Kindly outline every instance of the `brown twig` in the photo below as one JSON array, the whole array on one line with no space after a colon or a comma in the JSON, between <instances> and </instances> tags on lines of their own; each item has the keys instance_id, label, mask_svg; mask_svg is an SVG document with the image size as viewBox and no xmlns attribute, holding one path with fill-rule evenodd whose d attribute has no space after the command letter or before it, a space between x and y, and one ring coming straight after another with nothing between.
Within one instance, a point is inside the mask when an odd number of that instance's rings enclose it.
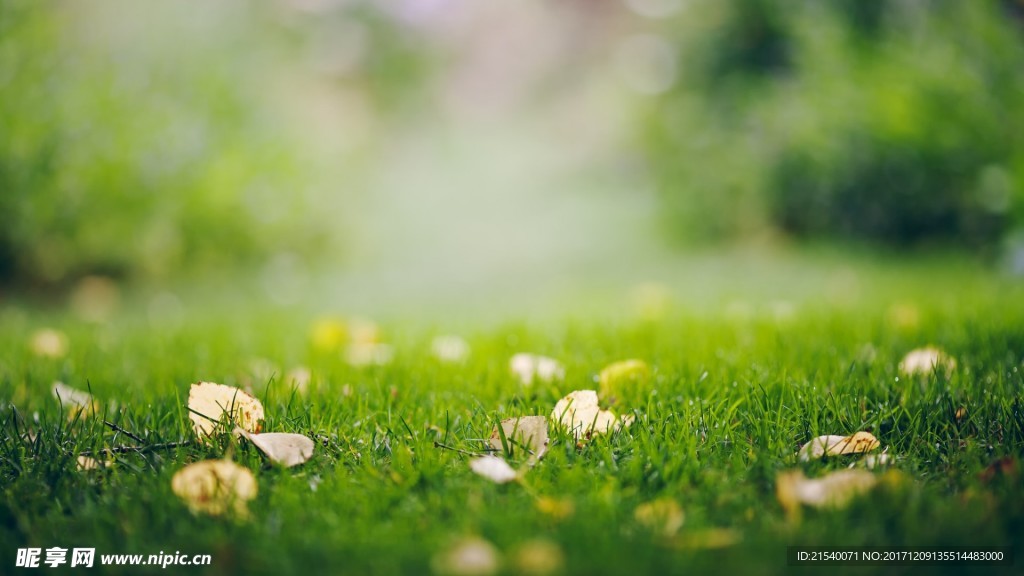
<instances>
[{"instance_id":1,"label":"brown twig","mask_svg":"<svg viewBox=\"0 0 1024 576\"><path fill-rule=\"evenodd\" d=\"M107 426L116 432L122 433L132 439L141 444L145 444L145 440L133 433L129 431L124 429L118 425L114 423L104 420L103 424Z\"/></svg>"}]
</instances>

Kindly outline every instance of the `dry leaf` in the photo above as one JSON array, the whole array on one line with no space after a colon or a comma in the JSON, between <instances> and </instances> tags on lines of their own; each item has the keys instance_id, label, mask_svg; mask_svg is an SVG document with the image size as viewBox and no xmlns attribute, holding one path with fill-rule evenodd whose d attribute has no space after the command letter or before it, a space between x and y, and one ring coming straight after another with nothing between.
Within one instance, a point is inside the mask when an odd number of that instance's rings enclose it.
<instances>
[{"instance_id":1,"label":"dry leaf","mask_svg":"<svg viewBox=\"0 0 1024 576\"><path fill-rule=\"evenodd\" d=\"M102 276L86 276L78 282L70 297L70 305L73 312L80 318L88 322L101 323L105 322L109 319L116 308L120 299L120 290L115 281L110 278Z\"/></svg>"},{"instance_id":2,"label":"dry leaf","mask_svg":"<svg viewBox=\"0 0 1024 576\"><path fill-rule=\"evenodd\" d=\"M394 350L390 345L377 343L353 343L346 348L345 355L346 362L355 367L380 366L390 363L394 355Z\"/></svg>"},{"instance_id":3,"label":"dry leaf","mask_svg":"<svg viewBox=\"0 0 1024 576\"><path fill-rule=\"evenodd\" d=\"M799 457L801 461L831 456L869 452L879 447L880 443L871 433L861 431L849 436L828 435L817 437L806 443L799 451Z\"/></svg>"},{"instance_id":4,"label":"dry leaf","mask_svg":"<svg viewBox=\"0 0 1024 576\"><path fill-rule=\"evenodd\" d=\"M518 353L511 357L509 365L510 371L518 377L523 385L531 385L534 381L549 382L564 379L564 367L555 359L543 356L525 353Z\"/></svg>"},{"instance_id":5,"label":"dry leaf","mask_svg":"<svg viewBox=\"0 0 1024 576\"><path fill-rule=\"evenodd\" d=\"M330 318L325 318L315 322L311 329L310 336L311 343L314 349L320 352L329 353L338 351L347 339L347 331L345 325L341 320Z\"/></svg>"},{"instance_id":6,"label":"dry leaf","mask_svg":"<svg viewBox=\"0 0 1024 576\"><path fill-rule=\"evenodd\" d=\"M623 395L628 389L644 383L650 378L651 372L646 362L638 359L630 359L610 364L599 373L600 396L609 401L613 401Z\"/></svg>"},{"instance_id":7,"label":"dry leaf","mask_svg":"<svg viewBox=\"0 0 1024 576\"><path fill-rule=\"evenodd\" d=\"M899 364L899 372L910 375L928 375L940 370L947 373L951 372L956 367L956 363L954 359L935 347L926 347L913 350L904 357Z\"/></svg>"},{"instance_id":8,"label":"dry leaf","mask_svg":"<svg viewBox=\"0 0 1024 576\"><path fill-rule=\"evenodd\" d=\"M539 460L547 450L548 442L548 419L543 416L526 416L517 418L509 418L501 421L501 427L510 449L514 451L516 447L524 447L530 451L533 461ZM489 439L490 446L497 451L503 451L502 438L496 425Z\"/></svg>"},{"instance_id":9,"label":"dry leaf","mask_svg":"<svg viewBox=\"0 0 1024 576\"><path fill-rule=\"evenodd\" d=\"M603 434L631 424L634 419L630 416L625 416L619 420L611 410L603 410L599 408L597 392L590 390L579 390L570 393L557 403L551 415L551 419L570 430L576 438L585 437L589 438L593 434Z\"/></svg>"},{"instance_id":10,"label":"dry leaf","mask_svg":"<svg viewBox=\"0 0 1024 576\"><path fill-rule=\"evenodd\" d=\"M457 542L448 549L433 558L432 567L437 574L452 576L489 576L498 572L500 568L501 560L499 552L490 542L478 537L467 537Z\"/></svg>"},{"instance_id":11,"label":"dry leaf","mask_svg":"<svg viewBox=\"0 0 1024 576\"><path fill-rule=\"evenodd\" d=\"M576 510L573 501L569 499L560 499L549 497L539 497L535 505L538 511L551 518L558 521L564 520L572 516Z\"/></svg>"},{"instance_id":12,"label":"dry leaf","mask_svg":"<svg viewBox=\"0 0 1024 576\"><path fill-rule=\"evenodd\" d=\"M664 284L649 282L634 286L630 291L631 307L637 315L646 320L651 321L662 319L668 314L672 306L672 297L670 288Z\"/></svg>"},{"instance_id":13,"label":"dry leaf","mask_svg":"<svg viewBox=\"0 0 1024 576\"><path fill-rule=\"evenodd\" d=\"M270 433L252 434L240 428L235 428L234 433L244 437L259 449L272 461L286 467L292 467L306 462L311 458L314 450L314 441L304 435L291 433Z\"/></svg>"},{"instance_id":14,"label":"dry leaf","mask_svg":"<svg viewBox=\"0 0 1024 576\"><path fill-rule=\"evenodd\" d=\"M255 478L249 469L226 460L208 460L191 464L178 471L171 480L172 491L185 502L193 513L204 513L212 515L220 515L230 512L242 517L248 514L246 503L257 495L257 484Z\"/></svg>"},{"instance_id":15,"label":"dry leaf","mask_svg":"<svg viewBox=\"0 0 1024 576\"><path fill-rule=\"evenodd\" d=\"M869 469L884 468L892 465L895 461L895 457L886 453L879 454L870 454L859 460L850 464L848 468L853 468L857 466L863 467Z\"/></svg>"},{"instance_id":16,"label":"dry leaf","mask_svg":"<svg viewBox=\"0 0 1024 576\"><path fill-rule=\"evenodd\" d=\"M45 328L35 331L30 338L29 345L32 352L38 356L52 358L59 358L67 354L68 344L67 339L63 332L53 329Z\"/></svg>"},{"instance_id":17,"label":"dry leaf","mask_svg":"<svg viewBox=\"0 0 1024 576\"><path fill-rule=\"evenodd\" d=\"M879 478L866 470L843 470L830 473L818 479L807 479L800 470L781 472L777 478L776 494L779 502L791 517L799 514L800 505L806 505L818 508L841 507L847 504L852 498L869 490L877 484Z\"/></svg>"},{"instance_id":18,"label":"dry leaf","mask_svg":"<svg viewBox=\"0 0 1024 576\"><path fill-rule=\"evenodd\" d=\"M210 382L199 382L191 386L188 404L190 418L197 436L202 439L215 433L222 418L227 413L231 422L246 431L256 433L260 431L264 413L263 407L259 400L238 388Z\"/></svg>"},{"instance_id":19,"label":"dry leaf","mask_svg":"<svg viewBox=\"0 0 1024 576\"><path fill-rule=\"evenodd\" d=\"M99 412L99 404L91 395L86 392L75 389L61 382L54 382L52 386L52 395L60 401L68 419L72 420L80 414L85 415L94 414Z\"/></svg>"},{"instance_id":20,"label":"dry leaf","mask_svg":"<svg viewBox=\"0 0 1024 576\"><path fill-rule=\"evenodd\" d=\"M443 335L433 339L431 347L433 355L440 361L448 363L462 363L469 357L470 349L468 342L459 336L449 335Z\"/></svg>"},{"instance_id":21,"label":"dry leaf","mask_svg":"<svg viewBox=\"0 0 1024 576\"><path fill-rule=\"evenodd\" d=\"M299 394L304 395L308 392L308 388L312 378L312 373L310 369L304 366L296 366L287 372L285 379L285 383L289 386L294 387Z\"/></svg>"},{"instance_id":22,"label":"dry leaf","mask_svg":"<svg viewBox=\"0 0 1024 576\"><path fill-rule=\"evenodd\" d=\"M741 537L740 533L736 530L725 528L711 528L692 532L687 532L676 539L674 543L677 548L695 550L702 550L726 548L734 545L740 541Z\"/></svg>"},{"instance_id":23,"label":"dry leaf","mask_svg":"<svg viewBox=\"0 0 1024 576\"><path fill-rule=\"evenodd\" d=\"M519 474L502 458L490 455L473 458L469 463L471 468L475 473L488 479L496 483L503 484L516 480Z\"/></svg>"},{"instance_id":24,"label":"dry leaf","mask_svg":"<svg viewBox=\"0 0 1024 576\"><path fill-rule=\"evenodd\" d=\"M514 555L514 562L518 573L527 575L536 576L559 573L563 571L565 562L564 554L558 545L550 540L542 539L532 539L520 545Z\"/></svg>"},{"instance_id":25,"label":"dry leaf","mask_svg":"<svg viewBox=\"0 0 1024 576\"><path fill-rule=\"evenodd\" d=\"M634 519L653 533L665 537L673 537L683 525L685 516L681 507L674 498L666 497L642 504L634 510Z\"/></svg>"},{"instance_id":26,"label":"dry leaf","mask_svg":"<svg viewBox=\"0 0 1024 576\"><path fill-rule=\"evenodd\" d=\"M81 471L90 471L108 467L114 463L110 460L97 460L88 456L81 455L77 457L77 469Z\"/></svg>"}]
</instances>

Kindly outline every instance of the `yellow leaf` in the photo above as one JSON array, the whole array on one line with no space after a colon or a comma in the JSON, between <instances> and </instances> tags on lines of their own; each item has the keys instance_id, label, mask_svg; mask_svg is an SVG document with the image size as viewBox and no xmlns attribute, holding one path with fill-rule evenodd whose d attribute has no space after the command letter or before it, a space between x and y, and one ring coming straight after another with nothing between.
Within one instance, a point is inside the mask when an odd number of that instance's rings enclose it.
<instances>
[{"instance_id":1,"label":"yellow leaf","mask_svg":"<svg viewBox=\"0 0 1024 576\"><path fill-rule=\"evenodd\" d=\"M519 546L514 555L514 562L518 573L533 576L540 576L563 572L565 563L564 554L558 544L546 539L533 539L525 542Z\"/></svg>"},{"instance_id":2,"label":"yellow leaf","mask_svg":"<svg viewBox=\"0 0 1024 576\"><path fill-rule=\"evenodd\" d=\"M806 443L799 451L799 460L804 461L824 457L869 452L879 447L880 443L871 433L862 431L849 436L828 435L817 437Z\"/></svg>"},{"instance_id":3,"label":"yellow leaf","mask_svg":"<svg viewBox=\"0 0 1024 576\"><path fill-rule=\"evenodd\" d=\"M683 525L685 517L682 508L674 498L665 497L642 504L635 509L634 518L637 522L659 536L668 537L674 536Z\"/></svg>"},{"instance_id":4,"label":"yellow leaf","mask_svg":"<svg viewBox=\"0 0 1024 576\"><path fill-rule=\"evenodd\" d=\"M320 352L327 353L338 351L347 339L347 331L344 323L336 319L327 318L316 321L311 329L310 336L311 343L314 349Z\"/></svg>"},{"instance_id":5,"label":"yellow leaf","mask_svg":"<svg viewBox=\"0 0 1024 576\"><path fill-rule=\"evenodd\" d=\"M535 505L538 511L551 518L558 521L564 520L572 516L576 510L572 500L566 499L560 499L549 497L539 497Z\"/></svg>"},{"instance_id":6,"label":"yellow leaf","mask_svg":"<svg viewBox=\"0 0 1024 576\"><path fill-rule=\"evenodd\" d=\"M227 460L208 460L191 464L178 471L172 479L171 486L174 493L183 500L193 513L203 513L213 515L222 515L229 512L241 517L247 516L248 512L246 503L257 495L257 483L250 470Z\"/></svg>"},{"instance_id":7,"label":"yellow leaf","mask_svg":"<svg viewBox=\"0 0 1024 576\"><path fill-rule=\"evenodd\" d=\"M638 359L631 359L614 363L604 368L599 374L600 396L610 402L620 398L632 388L641 385L650 379L651 372L646 362Z\"/></svg>"},{"instance_id":8,"label":"yellow leaf","mask_svg":"<svg viewBox=\"0 0 1024 576\"><path fill-rule=\"evenodd\" d=\"M33 353L38 356L52 358L60 358L67 354L68 344L67 339L63 332L54 329L44 328L36 331L31 335L29 343L30 348Z\"/></svg>"},{"instance_id":9,"label":"yellow leaf","mask_svg":"<svg viewBox=\"0 0 1024 576\"><path fill-rule=\"evenodd\" d=\"M195 432L200 439L208 437L215 433L224 415L227 414L230 421L247 432L259 433L264 416L264 409L259 400L238 388L210 382L199 382L191 386L188 404L189 414Z\"/></svg>"},{"instance_id":10,"label":"yellow leaf","mask_svg":"<svg viewBox=\"0 0 1024 576\"><path fill-rule=\"evenodd\" d=\"M114 463L110 460L98 460L88 456L80 455L77 459L77 469L81 471L89 471L107 467Z\"/></svg>"}]
</instances>

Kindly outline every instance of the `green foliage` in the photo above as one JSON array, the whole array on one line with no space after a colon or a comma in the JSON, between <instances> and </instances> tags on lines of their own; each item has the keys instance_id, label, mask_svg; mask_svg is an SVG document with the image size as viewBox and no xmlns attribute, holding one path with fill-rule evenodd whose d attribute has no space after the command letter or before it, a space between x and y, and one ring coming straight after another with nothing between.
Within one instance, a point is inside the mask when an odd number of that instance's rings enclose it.
<instances>
[{"instance_id":1,"label":"green foliage","mask_svg":"<svg viewBox=\"0 0 1024 576\"><path fill-rule=\"evenodd\" d=\"M1018 72L1024 64L1023 30L993 2L908 4L887 1L789 4L786 10L767 1L699 4L667 32L678 39L682 79L650 107L644 137L651 165L667 202L670 227L683 237L702 240L728 238L775 228L803 237L848 238L898 244L933 242L991 246L1024 216L1024 111L1018 104L1024 81ZM712 67L689 64L708 60L728 63Z\"/></svg>"},{"instance_id":2,"label":"green foliage","mask_svg":"<svg viewBox=\"0 0 1024 576\"><path fill-rule=\"evenodd\" d=\"M0 544L9 551L24 546L90 546L100 554L156 554L159 550L214 555L208 574L316 574L333 565L358 574L424 574L434 556L458 537L476 534L492 542L506 559L505 573L515 573L514 550L535 537L549 540L565 553L565 574L787 573L786 545L950 546L1017 545L1024 529L1024 486L1018 472L1024 452L1024 287L974 269L951 270L948 262L917 263L855 270L864 294L843 306L826 306L832 293L819 292L781 319L766 309L740 319L721 306L693 306L660 320L559 319L467 331L472 353L465 365L442 364L430 355L430 334L405 322L384 327L397 349L394 364L360 369L311 348L301 314L262 312L257 304L232 315L216 304L192 308L181 324L166 325L127 310L109 325L84 324L43 312L0 307L0 398L0 509ZM465 456L433 443L479 452L497 419L548 412L571 389L593 387L600 368L624 358L642 358L652 366L651 382L615 407L637 417L628 431L578 444L568 433L552 431L548 454L526 476L526 485L495 485L471 473ZM185 405L190 383L202 379L250 387L266 407L265 430L308 434L318 441L312 460L294 470L269 466L252 445L234 440L118 454L109 469L77 471L77 454L136 443L94 418L68 420L49 391L54 379L93 393L104 408L104 418L154 445L193 438ZM810 477L844 469L856 459L842 458L800 463L795 456L801 444L821 434L847 434L870 429L895 460L895 486L878 470L884 486L840 510L806 510L801 523L790 523L775 497L776 477L781 470L800 469ZM170 491L172 474L192 462L226 455L255 474L260 489L245 523L194 515ZM548 352L566 365L565 382L523 388L508 370L509 355L525 350ZM952 374L910 379L895 370L902 354L927 342L941 347L959 362ZM658 538L634 519L637 506L659 498L675 499L686 514L677 539ZM47 324L67 331L69 356L57 359L32 356L24 336ZM280 375L296 364L306 364L314 374L307 396ZM739 540L722 550L700 550L710 531L728 529ZM915 302L916 320L893 319L888 307L904 298ZM251 358L262 357L277 368L275 377L254 375ZM565 515L552 514L537 499L554 499L570 509ZM834 573L863 574L872 568L840 566ZM989 466L1006 458L1007 473L991 474ZM984 568L986 574L1012 574L1015 568ZM69 541L88 533L88 543ZM786 274L793 286L805 280Z\"/></svg>"},{"instance_id":3,"label":"green foliage","mask_svg":"<svg viewBox=\"0 0 1024 576\"><path fill-rule=\"evenodd\" d=\"M0 0L0 233L0 281L56 285L93 272L140 278L164 277L180 270L249 265L281 252L314 254L337 235L337 214L323 208L340 205L325 192L317 142L294 121L295 109L309 109L305 93L287 83L307 81L316 69L314 39L324 37L363 40L363 45L330 47L331 55L364 54L345 82L374 103L396 107L415 90L419 58L410 42L391 42L401 32L384 15L367 9L327 15L302 13L291 6L232 2L197 7L177 4L144 7L134 3L70 3ZM328 168L335 179L346 159L334 154Z\"/></svg>"}]
</instances>

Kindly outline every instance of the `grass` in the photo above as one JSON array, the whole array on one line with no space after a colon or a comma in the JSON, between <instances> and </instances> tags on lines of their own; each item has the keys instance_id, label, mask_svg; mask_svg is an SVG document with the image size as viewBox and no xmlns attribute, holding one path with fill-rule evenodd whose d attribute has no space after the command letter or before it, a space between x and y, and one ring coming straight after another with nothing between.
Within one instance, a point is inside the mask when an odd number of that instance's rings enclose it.
<instances>
[{"instance_id":1,"label":"grass","mask_svg":"<svg viewBox=\"0 0 1024 576\"><path fill-rule=\"evenodd\" d=\"M517 573L516 550L530 539L545 539L562 549L565 574L730 572L776 574L815 570L786 566L786 545L1019 545L1024 534L1024 483L1013 471L988 477L984 470L1004 456L1020 465L1024 443L1024 289L994 274L933 266L895 275L871 269L858 299L837 306L826 294L793 302L792 308L765 305L678 307L656 320L617 315L469 327L463 332L473 349L464 365L444 365L431 356L429 342L444 327L387 321L383 332L398 352L390 365L358 369L308 344L311 313L192 311L178 324L149 320L138 305L104 325L82 323L59 311L11 303L0 310L0 398L0 482L0 566L11 571L17 547L95 547L98 554L209 553L211 568L169 568L170 573L261 574L317 573L388 574L430 572L431 559L462 536L482 536L502 551L504 573ZM573 389L593 388L600 368L626 358L644 358L655 371L651 383L624 393L615 409L634 413L636 421L628 430L579 445L564 432L553 432L550 451L521 484L495 485L472 473L463 454L435 447L435 441L476 452L499 418L549 413L557 400ZM267 408L264 430L306 433L319 441L313 460L295 469L269 466L253 447L224 437L212 445L120 454L111 469L76 471L77 454L134 442L101 422L106 419L154 444L191 438L185 403L189 384L200 379L251 387ZM788 517L774 495L777 474L796 467L811 477L847 467L855 458L798 463L795 453L812 436L871 430L897 461L881 486L839 510L804 510L799 520ZM240 521L192 515L170 490L170 477L187 463L228 455L254 472L260 485L249 519ZM524 388L508 371L508 357L523 350L554 356L566 365L565 381ZM951 374L909 379L895 368L905 352L926 344L938 345L959 363ZM675 499L685 512L685 524L674 538L662 538L634 520L636 506L664 497ZM48 390L54 379L91 392L104 403L104 417L67 420ZM31 331L47 324L64 330L70 343L68 356L58 359L36 357L26 344ZM302 396L280 375L296 364L312 369L311 391ZM1011 573L1016 567L930 567L948 572ZM722 549L706 545L725 530L738 541ZM836 567L834 573L886 571L892 568ZM274 375L266 375L254 358L269 359ZM539 500L569 508L556 514Z\"/></svg>"}]
</instances>

